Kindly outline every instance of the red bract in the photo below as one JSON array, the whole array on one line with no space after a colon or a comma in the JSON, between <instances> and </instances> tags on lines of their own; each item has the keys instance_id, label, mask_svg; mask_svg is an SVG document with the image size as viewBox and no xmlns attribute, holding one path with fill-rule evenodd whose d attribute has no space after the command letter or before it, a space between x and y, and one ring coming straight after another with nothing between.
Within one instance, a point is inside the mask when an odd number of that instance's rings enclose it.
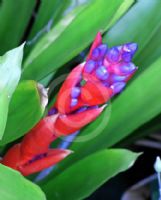
<instances>
[{"instance_id":1,"label":"red bract","mask_svg":"<svg viewBox=\"0 0 161 200\"><path fill-rule=\"evenodd\" d=\"M21 143L15 145L7 152L2 161L2 164L6 165L20 171L24 175L28 175L41 170L59 162L72 152L68 150L58 149L50 149L50 144L58 137L68 135L80 129L94 120L100 115L108 101L116 94L120 93L125 86L127 81L133 76L137 68L131 61L133 56L137 49L137 45L134 43L130 43L115 47L108 48L106 44L102 44L102 38L100 33L98 33L93 43L88 56L86 62L80 64L73 69L63 84L58 94L55 104L49 112L49 115L40 121L23 139Z\"/></svg>"}]
</instances>

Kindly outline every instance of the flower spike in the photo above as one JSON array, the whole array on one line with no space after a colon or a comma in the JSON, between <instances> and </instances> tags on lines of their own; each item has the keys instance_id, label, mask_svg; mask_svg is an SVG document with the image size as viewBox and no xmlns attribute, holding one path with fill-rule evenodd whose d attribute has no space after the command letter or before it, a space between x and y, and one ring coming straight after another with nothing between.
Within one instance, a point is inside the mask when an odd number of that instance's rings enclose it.
<instances>
[{"instance_id":1,"label":"flower spike","mask_svg":"<svg viewBox=\"0 0 161 200\"><path fill-rule=\"evenodd\" d=\"M110 48L105 44L102 43L102 37L99 31L92 45L89 53L85 62L81 63L72 70L62 85L57 97L56 101L46 117L43 118L29 133L25 135L21 142L11 147L3 158L1 163L19 171L26 176L44 169L59 162L71 153L71 150L55 149L50 149L50 144L56 139L61 136L67 136L79 130L97 118L102 112L108 101L115 95L121 92L125 87L127 83L132 77L138 68L132 63L132 59L137 49L137 43L129 43Z\"/></svg>"}]
</instances>

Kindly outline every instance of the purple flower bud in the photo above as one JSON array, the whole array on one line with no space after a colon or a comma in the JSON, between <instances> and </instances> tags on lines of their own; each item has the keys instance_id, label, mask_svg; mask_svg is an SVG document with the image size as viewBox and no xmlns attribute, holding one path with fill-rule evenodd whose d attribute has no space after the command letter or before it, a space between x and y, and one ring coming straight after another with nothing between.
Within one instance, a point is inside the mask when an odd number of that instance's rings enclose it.
<instances>
[{"instance_id":1,"label":"purple flower bud","mask_svg":"<svg viewBox=\"0 0 161 200\"><path fill-rule=\"evenodd\" d=\"M133 55L135 53L138 47L139 46L135 43L128 43L123 46L123 51L127 52L131 52Z\"/></svg>"},{"instance_id":2,"label":"purple flower bud","mask_svg":"<svg viewBox=\"0 0 161 200\"><path fill-rule=\"evenodd\" d=\"M114 83L111 87L113 89L114 93L115 94L120 93L122 91L126 84L125 82L116 82L118 83Z\"/></svg>"},{"instance_id":3,"label":"purple flower bud","mask_svg":"<svg viewBox=\"0 0 161 200\"><path fill-rule=\"evenodd\" d=\"M95 48L92 53L92 59L97 60L100 58L100 49L99 48Z\"/></svg>"},{"instance_id":4,"label":"purple flower bud","mask_svg":"<svg viewBox=\"0 0 161 200\"><path fill-rule=\"evenodd\" d=\"M113 82L118 82L126 80L127 77L125 76L121 76L113 74L112 76L111 74L111 78Z\"/></svg>"},{"instance_id":5,"label":"purple flower bud","mask_svg":"<svg viewBox=\"0 0 161 200\"><path fill-rule=\"evenodd\" d=\"M112 47L114 48L109 49L106 55L107 59L111 62L118 62L119 60L119 52L117 48L116 47Z\"/></svg>"},{"instance_id":6,"label":"purple flower bud","mask_svg":"<svg viewBox=\"0 0 161 200\"><path fill-rule=\"evenodd\" d=\"M71 97L73 98L77 98L80 94L81 91L79 87L74 87L73 89L72 87Z\"/></svg>"},{"instance_id":7,"label":"purple flower bud","mask_svg":"<svg viewBox=\"0 0 161 200\"><path fill-rule=\"evenodd\" d=\"M105 66L101 66L96 69L96 74L97 78L99 78L101 80L107 80L109 76L109 74Z\"/></svg>"},{"instance_id":8,"label":"purple flower bud","mask_svg":"<svg viewBox=\"0 0 161 200\"><path fill-rule=\"evenodd\" d=\"M109 87L110 85L108 81L106 82L102 82L102 83L105 87Z\"/></svg>"},{"instance_id":9,"label":"purple flower bud","mask_svg":"<svg viewBox=\"0 0 161 200\"><path fill-rule=\"evenodd\" d=\"M103 57L106 53L108 48L106 44L100 44L102 45L98 46L98 48L100 51L100 57L103 58Z\"/></svg>"},{"instance_id":10,"label":"purple flower bud","mask_svg":"<svg viewBox=\"0 0 161 200\"><path fill-rule=\"evenodd\" d=\"M99 60L101 61L97 61L97 66L102 66L103 64L103 60Z\"/></svg>"},{"instance_id":11,"label":"purple flower bud","mask_svg":"<svg viewBox=\"0 0 161 200\"><path fill-rule=\"evenodd\" d=\"M50 109L48 113L49 116L56 114L57 114L58 110L54 107L55 108Z\"/></svg>"},{"instance_id":12,"label":"purple flower bud","mask_svg":"<svg viewBox=\"0 0 161 200\"><path fill-rule=\"evenodd\" d=\"M72 99L71 100L71 107L73 107L77 105L78 101L78 99L74 98Z\"/></svg>"},{"instance_id":13,"label":"purple flower bud","mask_svg":"<svg viewBox=\"0 0 161 200\"><path fill-rule=\"evenodd\" d=\"M84 67L84 71L87 73L91 73L94 69L96 65L96 64L93 60L89 60L89 62L88 60Z\"/></svg>"},{"instance_id":14,"label":"purple flower bud","mask_svg":"<svg viewBox=\"0 0 161 200\"><path fill-rule=\"evenodd\" d=\"M120 70L124 73L126 74L130 74L136 70L136 66L132 63L130 63L120 66Z\"/></svg>"},{"instance_id":15,"label":"purple flower bud","mask_svg":"<svg viewBox=\"0 0 161 200\"><path fill-rule=\"evenodd\" d=\"M132 60L133 54L130 52L123 52L122 54L122 58L124 62L130 62Z\"/></svg>"}]
</instances>

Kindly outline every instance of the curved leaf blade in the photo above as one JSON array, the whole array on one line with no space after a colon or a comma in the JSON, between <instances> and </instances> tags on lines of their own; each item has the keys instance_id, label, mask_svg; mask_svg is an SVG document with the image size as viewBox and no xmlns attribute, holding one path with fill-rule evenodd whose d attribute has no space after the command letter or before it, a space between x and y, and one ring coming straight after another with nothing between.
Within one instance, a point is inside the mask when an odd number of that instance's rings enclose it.
<instances>
[{"instance_id":1,"label":"curved leaf blade","mask_svg":"<svg viewBox=\"0 0 161 200\"><path fill-rule=\"evenodd\" d=\"M141 71L145 69L145 67L152 63L156 59L160 56L161 52L161 44L160 40L161 26L161 14L160 10L161 2L157 0L152 1L150 0L141 0L136 2L122 18L107 32L104 37L104 41L108 43L112 46L129 42L134 42L138 43L139 48L137 53L135 57L135 61L138 65L143 67L139 70Z\"/></svg>"},{"instance_id":2,"label":"curved leaf blade","mask_svg":"<svg viewBox=\"0 0 161 200\"><path fill-rule=\"evenodd\" d=\"M21 66L23 55L23 50L24 44L19 47L9 51L4 55L0 57L0 98L1 103L0 112L2 112L2 114L1 116L3 119L0 124L0 139L2 138L4 131L6 123L8 111L8 107L10 99L13 93L16 88L20 78L21 74Z\"/></svg>"},{"instance_id":3,"label":"curved leaf blade","mask_svg":"<svg viewBox=\"0 0 161 200\"><path fill-rule=\"evenodd\" d=\"M0 50L0 54L2 54L9 50L10 49L15 47L20 44L21 41L24 33L26 29L33 10L36 2L36 0L16 0L16 2L12 0L4 0L0 2L0 28L1 26L0 33L0 42L1 46Z\"/></svg>"},{"instance_id":4,"label":"curved leaf blade","mask_svg":"<svg viewBox=\"0 0 161 200\"><path fill-rule=\"evenodd\" d=\"M116 20L123 14L128 7L132 4L133 0L126 0L122 1L120 0L116 1L112 0L110 3L105 0L95 1L97 0L92 0L88 5L84 5L80 6L73 11L63 19L45 36L41 39L35 47L27 58L24 64L23 79L33 78L33 73L35 79L39 80L46 76L51 72L57 69L65 63L75 56L85 48L92 40L100 29L104 31L110 27L114 22L113 18ZM118 16L115 15L116 12ZM119 9L119 12L116 11ZM124 6L120 5L124 4Z\"/></svg>"},{"instance_id":5,"label":"curved leaf blade","mask_svg":"<svg viewBox=\"0 0 161 200\"><path fill-rule=\"evenodd\" d=\"M8 110L9 100L7 95L5 94L7 93L3 93L1 94L0 95L0 133L4 133L5 128L7 119Z\"/></svg>"},{"instance_id":6,"label":"curved leaf blade","mask_svg":"<svg viewBox=\"0 0 161 200\"><path fill-rule=\"evenodd\" d=\"M22 44L22 45L14 49L9 51L4 55L0 57L0 88L1 90L5 89L9 97L10 96L13 94L13 93L19 81L21 74L21 65L23 56L23 52L24 44Z\"/></svg>"},{"instance_id":7,"label":"curved leaf blade","mask_svg":"<svg viewBox=\"0 0 161 200\"><path fill-rule=\"evenodd\" d=\"M35 81L22 81L18 86L11 100L9 107L9 112L6 127L3 138L0 142L0 145L3 145L12 141L22 136L26 133L39 121L43 114L45 108L41 101L41 95L39 92L37 84Z\"/></svg>"},{"instance_id":8,"label":"curved leaf blade","mask_svg":"<svg viewBox=\"0 0 161 200\"><path fill-rule=\"evenodd\" d=\"M119 149L112 149L110 150L103 150L95 153L79 161L64 171L54 179L51 180L43 185L42 189L45 191L48 200L65 200L72 199L79 200L84 199L87 197L99 187L109 179L114 176L118 173L123 171L131 167L139 155L139 154L134 153L127 150Z\"/></svg>"},{"instance_id":9,"label":"curved leaf blade","mask_svg":"<svg viewBox=\"0 0 161 200\"><path fill-rule=\"evenodd\" d=\"M27 50L31 49L35 43L36 42L52 28L59 20L68 6L70 3L71 5L71 0L65 0L61 1L57 0L47 0L49 1L43 0L40 4L39 9L32 28L30 34L28 38L28 42L26 43L30 46L27 46Z\"/></svg>"},{"instance_id":10,"label":"curved leaf blade","mask_svg":"<svg viewBox=\"0 0 161 200\"><path fill-rule=\"evenodd\" d=\"M10 200L23 200L21 199L28 200L45 200L46 198L42 191L41 190L38 186L32 183L26 179L19 173L16 171L1 164L0 165L0 189L1 199Z\"/></svg>"}]
</instances>

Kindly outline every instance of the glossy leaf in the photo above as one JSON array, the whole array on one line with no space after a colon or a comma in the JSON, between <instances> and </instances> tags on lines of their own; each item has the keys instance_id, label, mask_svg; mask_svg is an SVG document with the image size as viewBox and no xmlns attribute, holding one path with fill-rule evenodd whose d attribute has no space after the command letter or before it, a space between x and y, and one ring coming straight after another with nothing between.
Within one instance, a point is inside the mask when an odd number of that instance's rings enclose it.
<instances>
[{"instance_id":1,"label":"glossy leaf","mask_svg":"<svg viewBox=\"0 0 161 200\"><path fill-rule=\"evenodd\" d=\"M0 51L1 54L10 49L15 47L21 43L23 35L26 29L28 24L33 10L36 2L36 0L16 0L16 2L12 0L4 0L0 2L0 42L1 46Z\"/></svg>"},{"instance_id":2,"label":"glossy leaf","mask_svg":"<svg viewBox=\"0 0 161 200\"><path fill-rule=\"evenodd\" d=\"M41 39L35 47L27 58L24 67L23 79L31 78L36 78L34 79L39 80L58 68L75 56L85 48L93 39L98 31L100 30L104 31L110 27L129 7L132 4L133 0L119 0L115 1L113 0L109 3L108 1L104 0L96 1L98 0L93 0L86 6L83 5L78 7L67 16L58 23L48 34Z\"/></svg>"},{"instance_id":3,"label":"glossy leaf","mask_svg":"<svg viewBox=\"0 0 161 200\"><path fill-rule=\"evenodd\" d=\"M118 173L123 171L131 167L139 155L140 154L133 153L127 150L119 149L113 149L109 150L103 150L95 153L81 160L64 171L54 179L46 183L42 188L45 192L48 200L66 200L73 199L75 200L84 199L87 197L99 187L109 179L114 176Z\"/></svg>"},{"instance_id":4,"label":"glossy leaf","mask_svg":"<svg viewBox=\"0 0 161 200\"><path fill-rule=\"evenodd\" d=\"M30 200L45 200L46 198L44 194L38 186L32 183L26 179L16 171L12 169L0 164L0 198L6 200Z\"/></svg>"},{"instance_id":5,"label":"glossy leaf","mask_svg":"<svg viewBox=\"0 0 161 200\"><path fill-rule=\"evenodd\" d=\"M7 95L6 94L6 93L1 91L0 96L0 133L3 133L5 129L7 119L8 109L9 100Z\"/></svg>"},{"instance_id":6,"label":"glossy leaf","mask_svg":"<svg viewBox=\"0 0 161 200\"><path fill-rule=\"evenodd\" d=\"M115 45L122 44L128 42L134 42L138 43L139 48L135 58L135 62L140 66L142 66L141 70L145 69L145 67L152 63L155 59L159 57L161 53L161 44L160 40L161 26L161 13L160 11L161 1L156 0L150 1L152 0L141 0L136 2L134 6L121 18L118 23L116 23L104 37L104 41L110 44L111 45Z\"/></svg>"},{"instance_id":7,"label":"glossy leaf","mask_svg":"<svg viewBox=\"0 0 161 200\"><path fill-rule=\"evenodd\" d=\"M21 66L23 54L23 49L24 45L21 45L21 46L12 50L8 51L5 55L0 57L0 107L1 118L0 123L0 139L2 138L4 131L5 128L8 111L8 105L11 97L13 93L16 88L20 78L21 74Z\"/></svg>"},{"instance_id":8,"label":"glossy leaf","mask_svg":"<svg viewBox=\"0 0 161 200\"><path fill-rule=\"evenodd\" d=\"M30 46L33 46L38 40L54 26L55 26L60 17L61 17L68 6L71 2L71 0L62 0L64 1L56 0L47 0L49 1L43 0L40 4L38 10L37 16L36 17L28 39L28 43L29 47L26 49L30 49Z\"/></svg>"},{"instance_id":9,"label":"glossy leaf","mask_svg":"<svg viewBox=\"0 0 161 200\"><path fill-rule=\"evenodd\" d=\"M41 95L38 90L37 83L34 81L22 81L18 86L14 94L10 103L9 110L8 118L5 131L2 140L0 141L0 145L3 145L16 139L22 136L26 133L39 121L43 114L45 108L42 104L41 99Z\"/></svg>"},{"instance_id":10,"label":"glossy leaf","mask_svg":"<svg viewBox=\"0 0 161 200\"><path fill-rule=\"evenodd\" d=\"M24 44L19 47L9 51L4 55L0 57L0 81L1 85L0 88L2 91L4 88L8 96L11 96L15 89L19 81L21 74L21 66L23 55L23 50Z\"/></svg>"},{"instance_id":11,"label":"glossy leaf","mask_svg":"<svg viewBox=\"0 0 161 200\"><path fill-rule=\"evenodd\" d=\"M115 144L116 147L120 147L121 148L131 144L140 139L149 135L154 134L152 133L157 133L161 128L161 122L160 124L161 119L161 115L159 115L156 117L144 124L136 130L122 140L118 143Z\"/></svg>"}]
</instances>

